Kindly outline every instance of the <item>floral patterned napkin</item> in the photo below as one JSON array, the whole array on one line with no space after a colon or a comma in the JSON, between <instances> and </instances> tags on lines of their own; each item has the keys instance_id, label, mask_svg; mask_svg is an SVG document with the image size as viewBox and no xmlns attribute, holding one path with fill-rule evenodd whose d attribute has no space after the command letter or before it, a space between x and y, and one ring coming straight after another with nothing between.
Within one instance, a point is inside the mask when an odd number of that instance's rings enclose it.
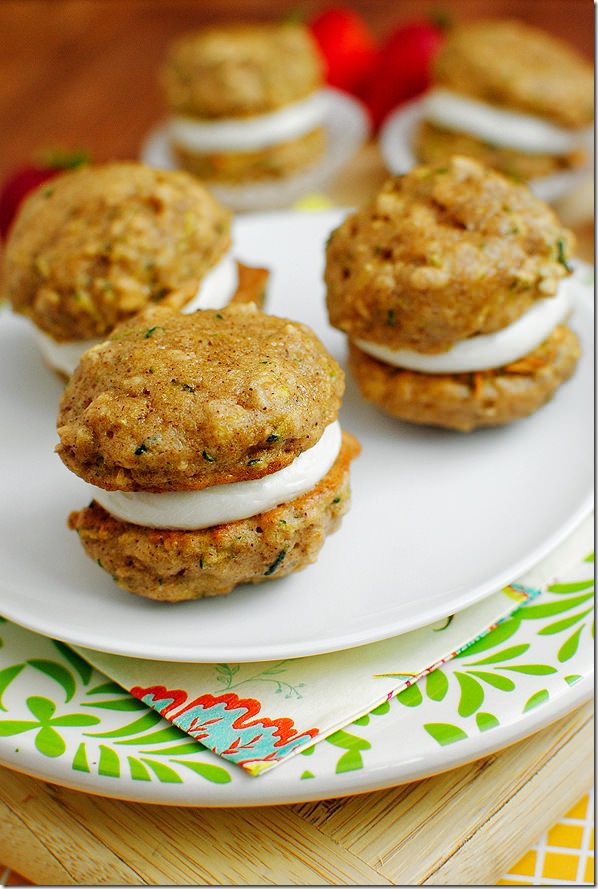
<instances>
[{"instance_id":1,"label":"floral patterned napkin","mask_svg":"<svg viewBox=\"0 0 598 889\"><path fill-rule=\"evenodd\" d=\"M376 708L468 648L538 596L560 570L587 553L593 544L593 522L588 520L546 560L516 582L462 611L433 624L390 639L339 652L297 659L236 664L198 664L145 660L112 655L72 646L83 658L217 755L257 777Z\"/></svg>"}]
</instances>

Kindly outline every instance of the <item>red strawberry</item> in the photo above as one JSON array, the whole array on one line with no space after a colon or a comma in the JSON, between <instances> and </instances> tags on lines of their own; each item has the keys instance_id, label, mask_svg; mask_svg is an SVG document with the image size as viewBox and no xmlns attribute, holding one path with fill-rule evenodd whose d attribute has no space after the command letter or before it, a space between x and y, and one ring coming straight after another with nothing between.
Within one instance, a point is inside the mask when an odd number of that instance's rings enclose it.
<instances>
[{"instance_id":1,"label":"red strawberry","mask_svg":"<svg viewBox=\"0 0 598 889\"><path fill-rule=\"evenodd\" d=\"M5 181L0 190L0 238L5 241L12 222L24 197L34 189L66 169L73 168L87 162L87 154L81 152L71 153L52 153L37 163L30 163L16 169Z\"/></svg>"},{"instance_id":2,"label":"red strawberry","mask_svg":"<svg viewBox=\"0 0 598 889\"><path fill-rule=\"evenodd\" d=\"M356 92L369 74L377 51L376 42L365 20L353 10L343 5L338 5L327 9L317 15L307 23L319 47L325 63L325 80L330 85L352 93Z\"/></svg>"},{"instance_id":3,"label":"red strawberry","mask_svg":"<svg viewBox=\"0 0 598 889\"><path fill-rule=\"evenodd\" d=\"M443 40L443 30L441 26L425 21L417 20L401 25L390 34L382 46L370 77L364 87L361 95L370 112L374 129L378 129L390 111L404 102L424 92L429 87L432 62Z\"/></svg>"}]
</instances>

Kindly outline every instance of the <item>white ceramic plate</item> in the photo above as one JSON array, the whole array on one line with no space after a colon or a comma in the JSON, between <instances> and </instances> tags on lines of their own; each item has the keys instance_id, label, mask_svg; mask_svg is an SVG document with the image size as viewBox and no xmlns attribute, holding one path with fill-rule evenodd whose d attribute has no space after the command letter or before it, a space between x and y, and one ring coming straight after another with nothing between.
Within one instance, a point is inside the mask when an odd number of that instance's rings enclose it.
<instances>
[{"instance_id":1,"label":"white ceramic plate","mask_svg":"<svg viewBox=\"0 0 598 889\"><path fill-rule=\"evenodd\" d=\"M238 186L228 186L210 182L210 189L222 203L237 211L257 211L288 207L304 195L322 190L328 183L354 155L369 136L369 121L362 105L346 93L327 87L324 91L328 104L328 109L324 124L326 135L326 152L317 164L284 180L279 179ZM161 122L150 132L141 147L140 160L149 165L160 168L173 169L177 166L169 145L166 122Z\"/></svg>"},{"instance_id":2,"label":"white ceramic plate","mask_svg":"<svg viewBox=\"0 0 598 889\"><path fill-rule=\"evenodd\" d=\"M417 162L413 147L416 131L422 119L422 99L416 99L402 106L389 116L381 129L379 139L380 149L386 165L392 173L404 173L413 167ZM588 160L587 164L580 169L562 172L529 181L529 186L539 198L548 202L554 201L568 193L577 185L592 175L592 161ZM588 150L593 152L592 132L588 130Z\"/></svg>"},{"instance_id":3,"label":"white ceramic plate","mask_svg":"<svg viewBox=\"0 0 598 889\"><path fill-rule=\"evenodd\" d=\"M43 634L92 649L160 660L196 662L246 662L303 656L339 650L399 634L440 619L471 604L518 577L548 554L591 510L593 494L593 324L591 284L579 281L573 324L582 341L583 355L574 377L560 388L552 402L531 417L506 427L466 435L406 425L385 416L361 399L349 376L340 422L361 440L363 451L352 465L353 506L337 532L327 539L315 565L275 582L238 588L228 596L168 606L126 594L85 554L75 534L66 528L67 514L90 501L87 486L65 468L53 451L57 439L54 426L61 385L41 364L27 322L6 312L0 317L0 416L5 418L0 443L2 486L0 513L0 614ZM322 281L323 244L342 217L341 211L306 213L285 211L238 218L233 235L239 259L271 268L268 311L307 322L342 364L345 356L345 338L327 324Z\"/></svg>"},{"instance_id":4,"label":"white ceramic plate","mask_svg":"<svg viewBox=\"0 0 598 889\"><path fill-rule=\"evenodd\" d=\"M583 561L564 583L547 591L515 617L502 624L473 647L381 707L257 779L216 756L108 680L65 647L8 622L0 625L0 763L50 782L109 797L155 803L200 806L248 806L322 799L388 787L431 775L487 755L526 736L570 711L591 696L593 688L592 565ZM216 664L214 687L218 687Z\"/></svg>"}]
</instances>

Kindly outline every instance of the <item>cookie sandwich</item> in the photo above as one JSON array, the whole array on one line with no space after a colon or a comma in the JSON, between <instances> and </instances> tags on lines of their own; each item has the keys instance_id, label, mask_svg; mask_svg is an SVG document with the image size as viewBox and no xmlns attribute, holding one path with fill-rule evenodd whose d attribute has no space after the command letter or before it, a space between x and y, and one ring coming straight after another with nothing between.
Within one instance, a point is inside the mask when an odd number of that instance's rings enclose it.
<instances>
[{"instance_id":1,"label":"cookie sandwich","mask_svg":"<svg viewBox=\"0 0 598 889\"><path fill-rule=\"evenodd\" d=\"M470 158L456 156L442 166L420 165L401 177L390 178L367 206L349 215L332 234L326 249L325 281L328 313L332 325L346 333L349 341L349 367L363 396L383 411L401 420L465 431L484 426L498 426L529 415L545 404L574 372L580 352L578 339L566 322L572 309L571 262L575 244L573 234L561 225L554 211L526 187Z\"/></svg>"},{"instance_id":2,"label":"cookie sandwich","mask_svg":"<svg viewBox=\"0 0 598 889\"><path fill-rule=\"evenodd\" d=\"M65 387L58 415L58 454L66 466L90 485L91 503L68 517L69 526L76 531L87 554L126 591L152 599L171 602L226 594L239 584L263 582L283 577L314 562L328 534L334 531L349 507L349 466L361 446L339 426L338 413L344 388L344 373L311 330L302 324L262 313L251 303L185 314L163 307L150 307L117 327L103 343L87 351Z\"/></svg>"},{"instance_id":3,"label":"cookie sandwich","mask_svg":"<svg viewBox=\"0 0 598 889\"><path fill-rule=\"evenodd\" d=\"M202 307L221 307L232 299L262 301L268 270L245 266L235 260L231 236L231 215L196 178L184 172L157 170L136 162L115 162L82 167L62 174L36 189L23 203L11 229L4 254L0 283L0 295L8 299L15 311L31 319L45 361L63 376L71 374L83 351L101 340L119 323L149 305L169 305L185 312Z\"/></svg>"},{"instance_id":4,"label":"cookie sandwich","mask_svg":"<svg viewBox=\"0 0 598 889\"><path fill-rule=\"evenodd\" d=\"M238 22L213 25L179 36L168 48L158 77L169 114L167 124L168 142L177 164L209 182L234 186L288 177L309 167L321 159L325 146L324 122L327 108L323 88L323 64L318 48L307 27L298 22Z\"/></svg>"},{"instance_id":5,"label":"cookie sandwich","mask_svg":"<svg viewBox=\"0 0 598 889\"><path fill-rule=\"evenodd\" d=\"M415 152L420 162L439 163L452 154L471 155L485 164L524 181L533 180L576 168L586 163L591 145L594 114L594 78L592 65L586 58L562 40L535 27L514 19L483 19L459 24L449 31L433 65L432 86L422 101L422 121L416 136Z\"/></svg>"}]
</instances>

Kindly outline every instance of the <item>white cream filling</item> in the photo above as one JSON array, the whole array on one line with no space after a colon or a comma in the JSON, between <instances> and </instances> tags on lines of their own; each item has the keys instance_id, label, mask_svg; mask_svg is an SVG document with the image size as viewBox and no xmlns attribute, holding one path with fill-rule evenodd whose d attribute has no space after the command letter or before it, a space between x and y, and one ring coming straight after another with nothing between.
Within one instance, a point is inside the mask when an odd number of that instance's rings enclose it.
<instances>
[{"instance_id":1,"label":"white cream filling","mask_svg":"<svg viewBox=\"0 0 598 889\"><path fill-rule=\"evenodd\" d=\"M173 116L168 123L169 136L171 140L192 151L202 152L215 151L246 151L257 150L299 137L323 124L328 106L325 91L319 90L305 99L273 112L248 118L229 118L218 120L203 120L182 116Z\"/></svg>"},{"instance_id":2,"label":"white cream filling","mask_svg":"<svg viewBox=\"0 0 598 889\"><path fill-rule=\"evenodd\" d=\"M560 155L576 149L580 142L579 131L562 128L534 115L499 108L478 100L461 96L447 89L437 88L430 91L422 101L423 117L430 122L451 130L464 132L489 143L532 154L536 153Z\"/></svg>"},{"instance_id":3,"label":"white cream filling","mask_svg":"<svg viewBox=\"0 0 598 889\"><path fill-rule=\"evenodd\" d=\"M180 310L184 313L190 313L198 309L218 309L224 307L230 300L238 287L238 277L237 264L230 250L203 278L194 297ZM40 351L45 361L52 367L68 376L72 375L83 353L94 346L103 342L103 338L76 341L58 342L35 326L34 331Z\"/></svg>"},{"instance_id":4,"label":"white cream filling","mask_svg":"<svg viewBox=\"0 0 598 889\"><path fill-rule=\"evenodd\" d=\"M262 478L212 486L202 490L158 493L107 491L91 485L94 499L110 513L121 520L148 527L188 530L205 528L250 517L292 500L312 489L328 472L337 458L341 445L341 430L339 422L335 421L327 427L319 441L311 448L303 452L288 466Z\"/></svg>"},{"instance_id":5,"label":"white cream filling","mask_svg":"<svg viewBox=\"0 0 598 889\"><path fill-rule=\"evenodd\" d=\"M219 309L227 305L237 289L238 283L238 271L236 262L230 250L204 277L200 283L196 295L186 304L182 307L181 311L186 314L191 313L199 309Z\"/></svg>"},{"instance_id":6,"label":"white cream filling","mask_svg":"<svg viewBox=\"0 0 598 889\"><path fill-rule=\"evenodd\" d=\"M406 349L394 350L379 344L358 339L354 341L361 350L390 365L427 373L459 373L501 367L519 359L535 349L571 311L572 299L570 279L561 281L557 294L553 297L537 300L524 315L508 326L494 333L474 336L457 342L445 353L426 354Z\"/></svg>"},{"instance_id":7,"label":"white cream filling","mask_svg":"<svg viewBox=\"0 0 598 889\"><path fill-rule=\"evenodd\" d=\"M88 349L100 343L102 339L93 339L81 341L58 342L38 328L34 327L34 335L43 358L50 367L70 377L79 363L81 355Z\"/></svg>"}]
</instances>

